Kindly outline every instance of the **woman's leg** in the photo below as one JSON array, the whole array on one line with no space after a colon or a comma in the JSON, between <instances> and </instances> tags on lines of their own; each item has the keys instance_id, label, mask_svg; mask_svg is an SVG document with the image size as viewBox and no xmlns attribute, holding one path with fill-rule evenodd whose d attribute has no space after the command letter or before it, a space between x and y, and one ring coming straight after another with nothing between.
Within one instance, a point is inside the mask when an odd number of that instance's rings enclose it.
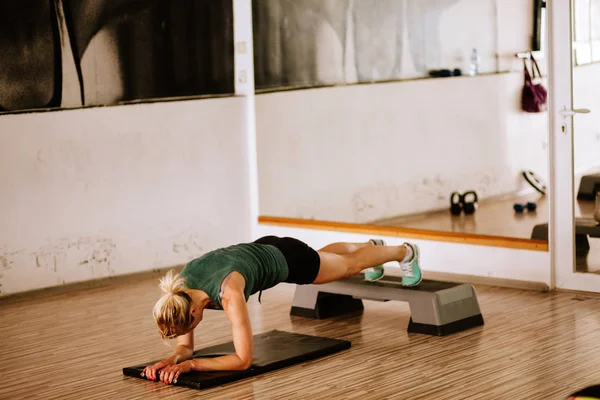
<instances>
[{"instance_id":1,"label":"woman's leg","mask_svg":"<svg viewBox=\"0 0 600 400\"><path fill-rule=\"evenodd\" d=\"M369 245L373 246L375 245L386 246L385 241L378 239L371 239L368 242L358 243L338 242L327 245L318 251L332 253L343 255L351 253ZM383 278L385 269L381 264L367 269L364 272L366 281L375 281Z\"/></svg>"},{"instance_id":2,"label":"woman's leg","mask_svg":"<svg viewBox=\"0 0 600 400\"><path fill-rule=\"evenodd\" d=\"M323 251L319 251L320 261L320 270L313 284L324 284L355 275L366 269L382 265L388 262L395 261L399 262L404 274L402 283L406 286L414 286L419 284L421 280L421 272L418 264L419 260L419 251L416 245L406 243L399 246L386 246L366 245L353 252L344 254L339 254Z\"/></svg>"},{"instance_id":3,"label":"woman's leg","mask_svg":"<svg viewBox=\"0 0 600 400\"><path fill-rule=\"evenodd\" d=\"M341 255L351 253L356 251L362 248L371 245L375 244L371 241L367 242L361 243L356 243L340 242L332 243L320 249L319 252L324 252L337 254Z\"/></svg>"},{"instance_id":4,"label":"woman's leg","mask_svg":"<svg viewBox=\"0 0 600 400\"><path fill-rule=\"evenodd\" d=\"M355 275L368 268L381 265L388 262L395 261L402 262L407 254L407 248L403 245L399 246L366 246L361 248L354 252L346 254L337 254L319 251L320 260L321 260L319 272L314 282L316 284L327 283Z\"/></svg>"}]
</instances>

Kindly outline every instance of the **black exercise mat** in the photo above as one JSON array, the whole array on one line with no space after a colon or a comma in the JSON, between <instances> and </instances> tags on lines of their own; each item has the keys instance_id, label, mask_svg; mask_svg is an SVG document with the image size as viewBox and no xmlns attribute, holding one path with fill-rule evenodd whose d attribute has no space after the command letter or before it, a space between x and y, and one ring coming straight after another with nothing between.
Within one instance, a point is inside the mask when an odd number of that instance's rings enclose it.
<instances>
[{"instance_id":1,"label":"black exercise mat","mask_svg":"<svg viewBox=\"0 0 600 400\"><path fill-rule=\"evenodd\" d=\"M600 385L594 385L581 390L577 392L572 394L569 398L575 398L579 397L593 399L600 399Z\"/></svg>"},{"instance_id":2,"label":"black exercise mat","mask_svg":"<svg viewBox=\"0 0 600 400\"><path fill-rule=\"evenodd\" d=\"M179 376L175 385L198 389L204 389L243 379L318 358L350 348L352 342L343 340L273 330L265 333L253 336L253 362L251 367L244 371L221 371L201 372L195 371ZM194 352L194 358L213 357L235 353L233 342L222 344L205 348ZM157 362L153 361L145 364L131 367L123 368L123 375L144 379L141 375L144 368ZM154 382L162 384L159 380Z\"/></svg>"}]
</instances>

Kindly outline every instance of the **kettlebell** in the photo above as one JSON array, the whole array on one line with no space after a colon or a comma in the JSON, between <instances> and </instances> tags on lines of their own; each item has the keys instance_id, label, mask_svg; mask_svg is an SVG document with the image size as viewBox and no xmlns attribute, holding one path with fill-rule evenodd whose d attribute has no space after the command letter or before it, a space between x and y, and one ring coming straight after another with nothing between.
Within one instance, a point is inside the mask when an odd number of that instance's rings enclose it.
<instances>
[{"instance_id":1,"label":"kettlebell","mask_svg":"<svg viewBox=\"0 0 600 400\"><path fill-rule=\"evenodd\" d=\"M453 192L450 197L450 210L451 214L457 216L461 214L462 210L462 203L463 197L457 192Z\"/></svg>"},{"instance_id":2,"label":"kettlebell","mask_svg":"<svg viewBox=\"0 0 600 400\"><path fill-rule=\"evenodd\" d=\"M462 196L463 210L466 215L468 215L472 214L476 211L477 207L478 196L477 195L475 191L467 191L469 192L465 192ZM466 200L468 196L472 196L472 200L470 201Z\"/></svg>"}]
</instances>

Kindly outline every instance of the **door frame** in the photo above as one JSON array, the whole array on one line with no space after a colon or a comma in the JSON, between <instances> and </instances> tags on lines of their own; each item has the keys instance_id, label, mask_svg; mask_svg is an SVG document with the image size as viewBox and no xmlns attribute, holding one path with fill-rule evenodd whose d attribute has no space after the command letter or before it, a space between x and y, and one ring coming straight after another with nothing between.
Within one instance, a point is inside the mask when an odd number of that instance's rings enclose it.
<instances>
[{"instance_id":1,"label":"door frame","mask_svg":"<svg viewBox=\"0 0 600 400\"><path fill-rule=\"evenodd\" d=\"M548 68L549 102L548 106L550 131L549 138L549 244L551 263L551 288L593 292L600 292L600 275L576 272L575 247L575 229L574 196L575 192L574 177L574 139L573 122L575 115L569 115L569 111L573 109L573 28L573 0L547 0L548 30Z\"/></svg>"}]
</instances>

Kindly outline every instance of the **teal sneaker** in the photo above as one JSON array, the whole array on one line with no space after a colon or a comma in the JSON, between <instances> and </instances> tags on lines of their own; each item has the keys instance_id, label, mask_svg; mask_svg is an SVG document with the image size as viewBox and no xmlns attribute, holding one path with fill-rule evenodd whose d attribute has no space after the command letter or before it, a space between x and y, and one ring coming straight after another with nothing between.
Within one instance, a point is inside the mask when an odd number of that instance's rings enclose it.
<instances>
[{"instance_id":1,"label":"teal sneaker","mask_svg":"<svg viewBox=\"0 0 600 400\"><path fill-rule=\"evenodd\" d=\"M422 280L422 275L419 263L419 248L416 244L404 243L405 245L410 246L413 252L413 255L411 259L405 262L400 264L401 270L403 271L402 284L403 286L410 287L418 286Z\"/></svg>"},{"instance_id":2,"label":"teal sneaker","mask_svg":"<svg viewBox=\"0 0 600 400\"><path fill-rule=\"evenodd\" d=\"M384 275L384 267L381 265L375 267L369 268L364 271L364 277L366 281L376 281L381 279ZM386 244L384 240L378 239L370 239L370 242L374 243L377 246L385 246Z\"/></svg>"}]
</instances>

